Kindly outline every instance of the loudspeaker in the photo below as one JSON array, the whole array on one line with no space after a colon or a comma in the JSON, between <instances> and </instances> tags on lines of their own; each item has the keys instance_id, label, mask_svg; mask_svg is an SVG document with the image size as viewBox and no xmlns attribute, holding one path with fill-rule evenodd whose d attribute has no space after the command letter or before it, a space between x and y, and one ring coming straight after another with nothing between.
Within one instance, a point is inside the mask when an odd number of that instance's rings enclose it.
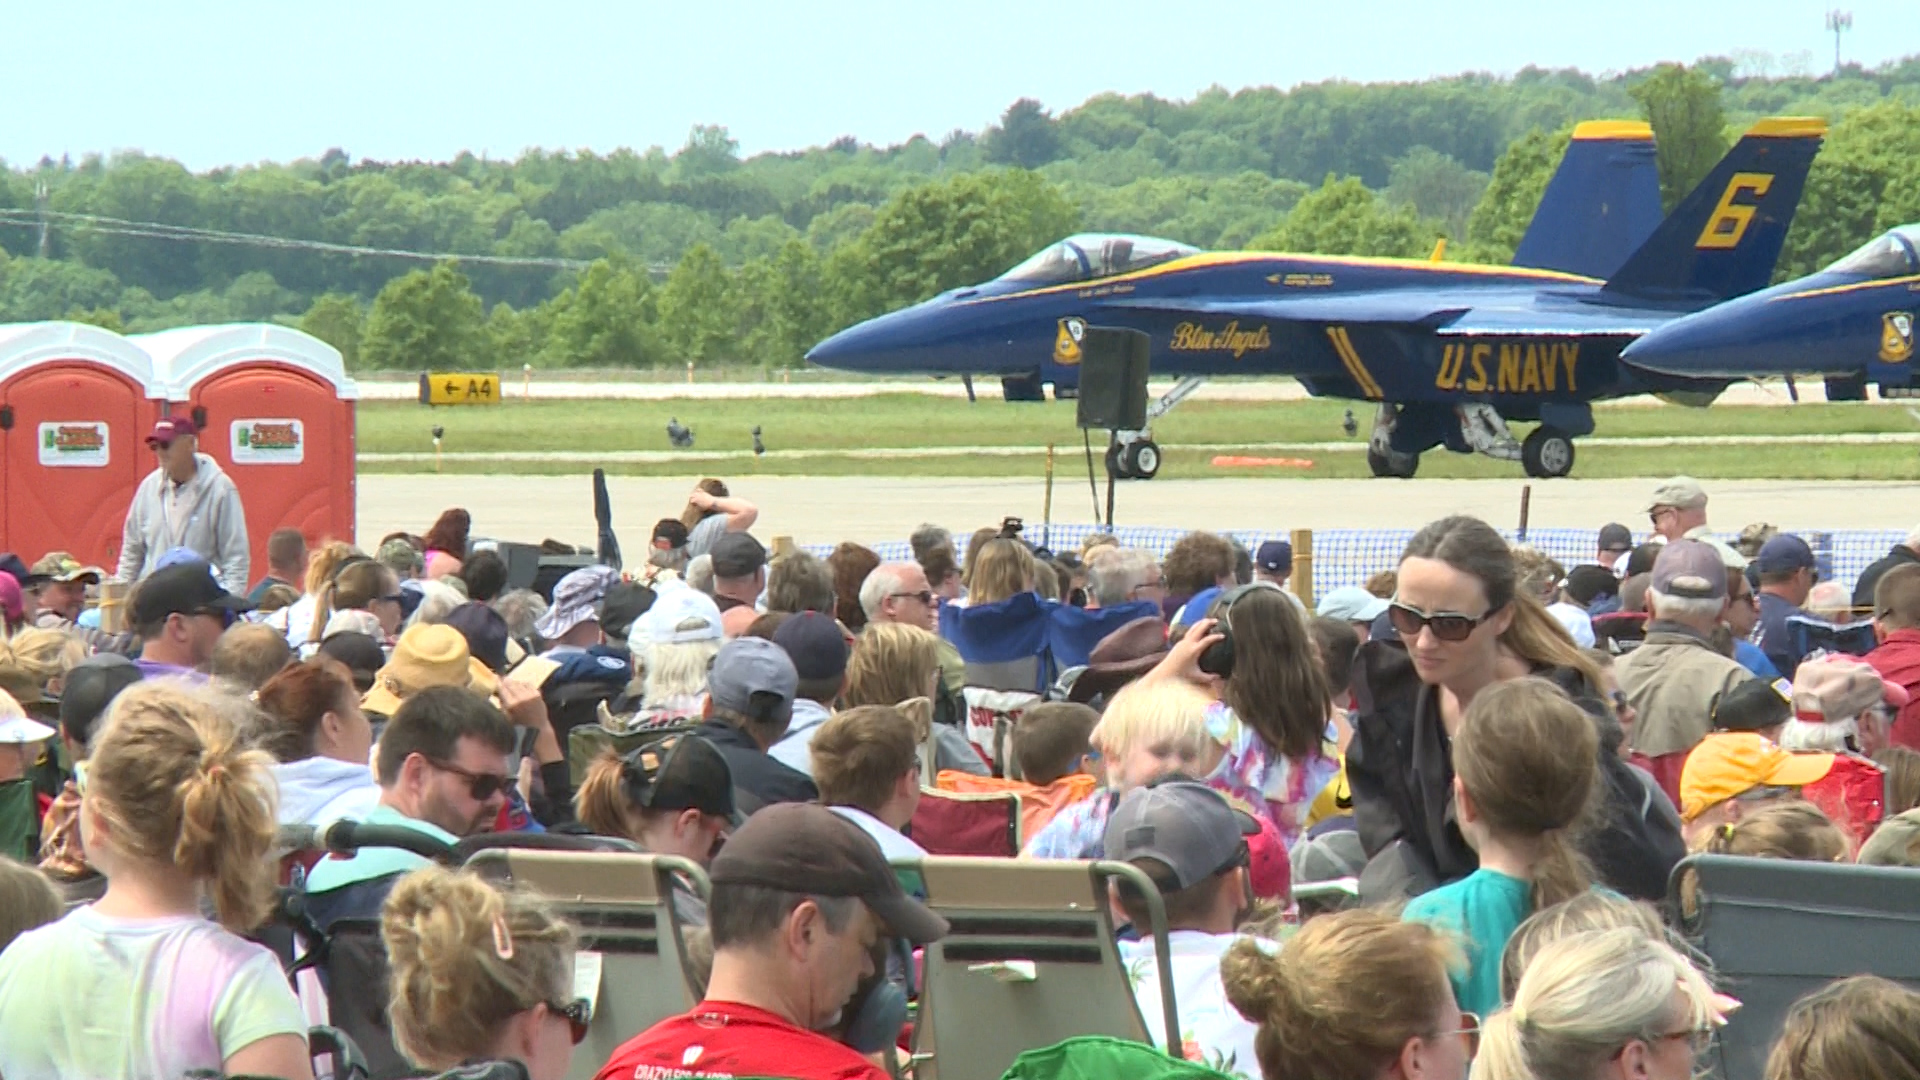
<instances>
[{"instance_id":1,"label":"loudspeaker","mask_svg":"<svg viewBox=\"0 0 1920 1080\"><path fill-rule=\"evenodd\" d=\"M1084 430L1137 431L1146 427L1147 383L1150 342L1148 335L1140 331L1118 328L1085 327L1080 341L1082 356L1076 414L1078 426Z\"/></svg>"}]
</instances>

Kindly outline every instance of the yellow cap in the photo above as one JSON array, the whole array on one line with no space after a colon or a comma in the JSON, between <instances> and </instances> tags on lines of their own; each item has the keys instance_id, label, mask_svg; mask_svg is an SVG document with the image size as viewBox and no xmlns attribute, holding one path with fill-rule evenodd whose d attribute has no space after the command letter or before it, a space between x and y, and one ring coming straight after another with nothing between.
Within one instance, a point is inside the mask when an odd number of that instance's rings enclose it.
<instances>
[{"instance_id":1,"label":"yellow cap","mask_svg":"<svg viewBox=\"0 0 1920 1080\"><path fill-rule=\"evenodd\" d=\"M1801 788L1826 776L1833 766L1833 753L1795 753L1786 750L1756 732L1715 732L1704 739L1687 755L1680 782L1682 819L1690 822L1715 804L1759 786Z\"/></svg>"},{"instance_id":2,"label":"yellow cap","mask_svg":"<svg viewBox=\"0 0 1920 1080\"><path fill-rule=\"evenodd\" d=\"M1573 140L1650 140L1654 137L1651 124L1640 121L1618 120L1594 120L1580 123L1575 128L1572 135Z\"/></svg>"},{"instance_id":3,"label":"yellow cap","mask_svg":"<svg viewBox=\"0 0 1920 1080\"><path fill-rule=\"evenodd\" d=\"M1828 129L1827 121L1823 118L1813 117L1776 117L1759 119L1745 134L1751 137L1779 137L1783 138L1824 136Z\"/></svg>"}]
</instances>

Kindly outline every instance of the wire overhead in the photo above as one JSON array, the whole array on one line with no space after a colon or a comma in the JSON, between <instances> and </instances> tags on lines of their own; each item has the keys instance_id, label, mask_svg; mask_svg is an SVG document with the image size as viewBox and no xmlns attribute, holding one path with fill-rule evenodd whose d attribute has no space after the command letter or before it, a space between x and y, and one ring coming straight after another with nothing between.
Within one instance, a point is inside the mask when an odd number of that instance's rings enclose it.
<instances>
[{"instance_id":1,"label":"wire overhead","mask_svg":"<svg viewBox=\"0 0 1920 1080\"><path fill-rule=\"evenodd\" d=\"M37 228L46 221L101 234L186 242L209 243L286 250L300 250L355 256L394 258L426 262L455 261L474 264L572 270L582 270L591 264L585 260L550 257L423 251L355 245L138 221L91 214L0 208L0 225ZM662 274L671 268L650 266L649 273Z\"/></svg>"}]
</instances>

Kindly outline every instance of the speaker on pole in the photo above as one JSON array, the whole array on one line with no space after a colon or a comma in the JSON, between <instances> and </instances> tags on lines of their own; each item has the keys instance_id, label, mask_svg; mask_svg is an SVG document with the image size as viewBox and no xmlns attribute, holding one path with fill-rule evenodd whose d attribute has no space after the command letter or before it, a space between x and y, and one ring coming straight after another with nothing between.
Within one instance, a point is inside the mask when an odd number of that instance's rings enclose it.
<instances>
[{"instance_id":1,"label":"speaker on pole","mask_svg":"<svg viewBox=\"0 0 1920 1080\"><path fill-rule=\"evenodd\" d=\"M1082 356L1076 414L1078 427L1089 430L1136 431L1146 428L1147 386L1150 340L1147 334L1132 329L1091 327L1082 327L1080 343Z\"/></svg>"}]
</instances>

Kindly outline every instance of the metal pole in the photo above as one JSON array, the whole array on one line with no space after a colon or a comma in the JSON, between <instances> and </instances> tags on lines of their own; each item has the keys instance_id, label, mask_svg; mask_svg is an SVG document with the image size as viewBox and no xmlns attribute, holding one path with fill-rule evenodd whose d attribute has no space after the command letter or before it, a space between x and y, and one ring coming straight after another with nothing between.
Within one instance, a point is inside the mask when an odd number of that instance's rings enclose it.
<instances>
[{"instance_id":1,"label":"metal pole","mask_svg":"<svg viewBox=\"0 0 1920 1080\"><path fill-rule=\"evenodd\" d=\"M1045 485L1043 505L1043 529L1042 546L1051 552L1050 537L1051 505L1053 496L1055 465L1055 444L1050 442L1046 447L1045 470Z\"/></svg>"},{"instance_id":2,"label":"metal pole","mask_svg":"<svg viewBox=\"0 0 1920 1080\"><path fill-rule=\"evenodd\" d=\"M1527 484L1522 487L1517 538L1518 542L1524 544L1527 538L1530 510L1531 485Z\"/></svg>"}]
</instances>

